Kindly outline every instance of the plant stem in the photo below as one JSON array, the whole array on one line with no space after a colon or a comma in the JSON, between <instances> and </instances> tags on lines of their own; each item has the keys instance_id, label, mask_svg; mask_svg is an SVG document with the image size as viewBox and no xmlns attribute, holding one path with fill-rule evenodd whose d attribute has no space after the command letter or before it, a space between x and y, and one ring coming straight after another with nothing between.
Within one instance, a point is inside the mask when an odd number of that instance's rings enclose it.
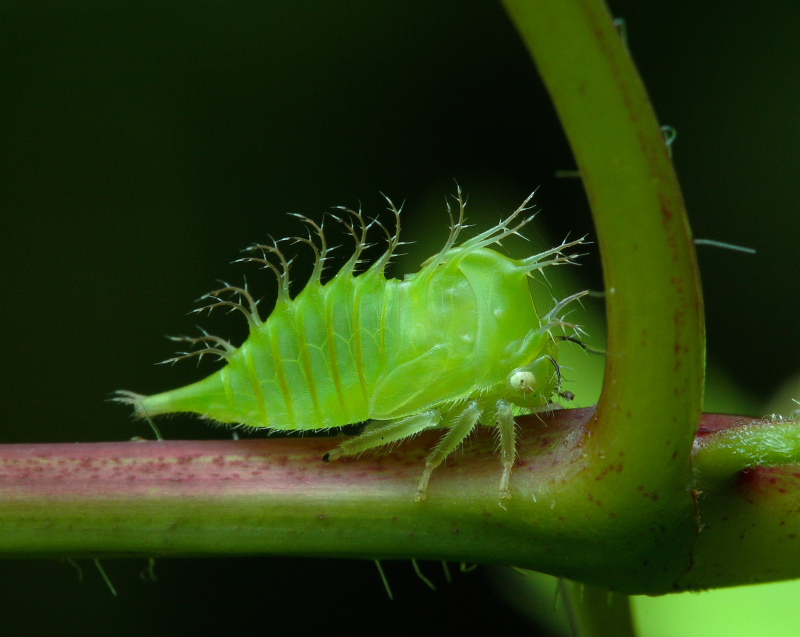
<instances>
[{"instance_id":1,"label":"plant stem","mask_svg":"<svg viewBox=\"0 0 800 637\"><path fill-rule=\"evenodd\" d=\"M680 579L678 586L695 589L767 582L796 578L800 575L797 569L800 551L800 428L796 420L758 419L707 414L700 422L692 461L696 472L696 499L700 532L693 549L694 567Z\"/></svg>"},{"instance_id":2,"label":"plant stem","mask_svg":"<svg viewBox=\"0 0 800 637\"><path fill-rule=\"evenodd\" d=\"M10 445L0 446L0 556L58 556L235 554L252 553L346 556L374 559L415 558L551 567L562 560L551 542L531 540L530 529L541 522L543 538L557 535L574 524L565 519L553 526L552 520L561 514L548 497L550 486L570 474L570 457L576 453L574 441L593 410L558 411L543 421L531 418L521 443L527 450L512 474L513 499L500 503L498 487L501 467L491 435L480 436L466 451L434 472L427 502L414 502L414 493L429 449L435 444L437 434L421 436L388 455L323 463L322 458L337 442L330 438L298 438L228 441L185 441Z\"/></svg>"},{"instance_id":3,"label":"plant stem","mask_svg":"<svg viewBox=\"0 0 800 637\"><path fill-rule=\"evenodd\" d=\"M557 110L582 175L597 230L604 271L608 333L607 362L602 396L583 447L588 469L624 459L624 470L603 478L604 497L626 514L605 521L607 537L630 535L638 536L636 560L644 568L672 569L676 576L691 565L691 546L696 534L692 513L690 456L695 427L700 415L703 386L705 340L700 284L692 239L677 179L657 120L639 76L602 0L503 0L506 7L533 58ZM577 477L586 493L593 492L594 470ZM636 495L643 490L655 496L647 502Z\"/></svg>"},{"instance_id":4,"label":"plant stem","mask_svg":"<svg viewBox=\"0 0 800 637\"><path fill-rule=\"evenodd\" d=\"M354 557L373 559L423 559L504 564L597 583L631 593L654 593L800 576L800 552L790 550L800 535L800 471L791 466L725 477L718 487L706 480L707 495L698 494L698 525L705 525L696 542L694 568L677 579L669 572L653 569L630 571L620 554L631 542L624 534L613 544L596 530L596 523L619 513L599 496L588 502L593 509L577 515L557 498L571 490L581 453L580 443L594 410L563 410L523 420L520 441L521 454L512 476L512 499L500 503L497 489L501 468L491 435L485 430L465 451L434 472L426 502L413 501L424 458L436 438L436 433L402 444L390 455L323 463L320 458L336 444L330 437L227 441L189 441L0 445L0 557L42 557L167 556L257 554ZM741 417L710 416L700 424L703 431L713 422L714 431L703 436L724 436L728 427L757 427L759 420L743 426ZM574 551L575 544L595 541L609 547L610 554L601 560L591 551ZM617 471L617 465L597 468L599 478ZM636 500L649 500L653 494L642 490Z\"/></svg>"},{"instance_id":5,"label":"plant stem","mask_svg":"<svg viewBox=\"0 0 800 637\"><path fill-rule=\"evenodd\" d=\"M697 488L704 491L726 487L736 480L740 471L760 466L765 467L785 465L797 461L800 456L800 423L796 420L769 420L742 418L734 423L736 424L717 431L708 431L700 430L696 439L693 465L697 476Z\"/></svg>"}]
</instances>

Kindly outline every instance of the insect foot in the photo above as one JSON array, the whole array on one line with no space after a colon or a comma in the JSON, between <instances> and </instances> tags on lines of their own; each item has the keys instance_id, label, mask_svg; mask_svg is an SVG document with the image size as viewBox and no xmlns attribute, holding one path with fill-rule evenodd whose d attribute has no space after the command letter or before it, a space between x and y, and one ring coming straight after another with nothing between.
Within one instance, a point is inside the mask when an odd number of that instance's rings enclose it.
<instances>
[{"instance_id":1,"label":"insect foot","mask_svg":"<svg viewBox=\"0 0 800 637\"><path fill-rule=\"evenodd\" d=\"M116 400L133 405L136 416L148 419L166 413L189 412L209 420L277 431L321 430L372 420L360 435L350 438L326 455L325 460L357 455L369 449L401 441L427 429L442 429L443 437L428 456L414 498L425 501L431 475L479 424L499 429L501 465L500 497L510 498L510 478L516 455L514 414L542 411L554 397L571 395L562 388L557 361L557 339L577 337L581 329L564 320L564 307L584 294L572 294L541 316L532 300L528 277L541 277L545 267L573 263L578 239L517 261L493 249L505 239L518 234L533 217L528 206L530 198L498 225L465 239L465 201L459 189L449 210L450 230L442 249L424 261L419 270L400 279L386 278L385 271L400 242L400 209L388 202L396 223L394 233L379 221L367 223L360 211L338 209L332 217L356 243L352 254L336 273L322 281L331 250L322 225L300 216L308 234L288 242L310 248L314 259L313 275L295 295L288 276L292 260L282 253L286 239L252 246L243 261L253 262L274 273L279 288L273 311L264 319L247 288L226 285L204 297L207 311L220 307L241 312L246 318L250 334L239 347L203 331L199 337L178 339L190 347L177 358L210 354L222 364L216 372L188 386L148 396L119 391ZM360 258L374 233L385 244L384 254L370 264Z\"/></svg>"}]
</instances>

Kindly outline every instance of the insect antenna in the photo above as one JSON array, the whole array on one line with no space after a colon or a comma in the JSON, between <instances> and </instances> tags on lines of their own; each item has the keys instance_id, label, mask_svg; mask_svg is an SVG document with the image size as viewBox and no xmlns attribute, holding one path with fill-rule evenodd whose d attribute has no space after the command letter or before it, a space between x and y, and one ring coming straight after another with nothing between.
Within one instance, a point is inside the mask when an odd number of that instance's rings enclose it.
<instances>
[{"instance_id":1,"label":"insect antenna","mask_svg":"<svg viewBox=\"0 0 800 637\"><path fill-rule=\"evenodd\" d=\"M602 349L596 348L585 343L579 338L577 336L561 335L555 337L556 341L561 342L570 342L576 344L589 354L606 355L606 351Z\"/></svg>"},{"instance_id":2,"label":"insect antenna","mask_svg":"<svg viewBox=\"0 0 800 637\"><path fill-rule=\"evenodd\" d=\"M294 259L287 260L277 245L278 242L272 239L273 245L261 244L255 244L243 250L243 252L261 252L261 257L243 257L233 262L253 262L258 263L271 270L277 278L278 282L278 302L287 302L290 300L289 277L290 265ZM268 259L268 255L273 255L279 260L280 268Z\"/></svg>"},{"instance_id":3,"label":"insect antenna","mask_svg":"<svg viewBox=\"0 0 800 637\"><path fill-rule=\"evenodd\" d=\"M564 377L561 372L562 368L557 362L553 356L547 355L547 357L554 367L557 380L556 387L556 395L566 401L570 401L574 400L574 393L568 390L562 390L562 386L564 379ZM574 340L568 337L565 337L561 340ZM581 345L584 345L579 341L572 341L577 342Z\"/></svg>"},{"instance_id":4,"label":"insect antenna","mask_svg":"<svg viewBox=\"0 0 800 637\"><path fill-rule=\"evenodd\" d=\"M561 386L563 379L560 366L557 362L554 357L550 355L546 355L546 358L551 362L554 367L557 380L557 388Z\"/></svg>"}]
</instances>

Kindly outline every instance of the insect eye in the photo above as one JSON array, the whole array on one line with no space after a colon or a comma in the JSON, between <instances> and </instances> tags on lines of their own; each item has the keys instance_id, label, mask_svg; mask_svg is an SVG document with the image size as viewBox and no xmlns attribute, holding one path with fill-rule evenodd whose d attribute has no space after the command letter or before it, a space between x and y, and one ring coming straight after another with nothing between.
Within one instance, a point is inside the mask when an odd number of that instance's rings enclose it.
<instances>
[{"instance_id":1,"label":"insect eye","mask_svg":"<svg viewBox=\"0 0 800 637\"><path fill-rule=\"evenodd\" d=\"M511 373L508 379L508 385L513 391L524 394L529 394L534 390L536 382L533 372L523 369L518 369Z\"/></svg>"}]
</instances>

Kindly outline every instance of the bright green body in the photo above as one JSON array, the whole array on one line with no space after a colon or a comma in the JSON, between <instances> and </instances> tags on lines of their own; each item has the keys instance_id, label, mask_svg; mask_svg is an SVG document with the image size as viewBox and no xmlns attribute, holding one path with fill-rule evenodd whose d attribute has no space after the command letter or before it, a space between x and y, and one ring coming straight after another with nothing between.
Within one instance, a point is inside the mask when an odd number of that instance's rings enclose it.
<instances>
[{"instance_id":1,"label":"bright green body","mask_svg":"<svg viewBox=\"0 0 800 637\"><path fill-rule=\"evenodd\" d=\"M214 421L281 430L322 429L370 420L393 420L435 408L453 407L477 398L482 404L503 398L532 409L544 405L556 388L556 368L549 365L549 378L533 396L515 396L507 388L508 373L544 355L555 356L554 342L548 331L540 331L539 318L532 302L527 280L530 268L489 248L461 252L455 249L445 262L429 266L403 280L385 279L381 270L372 268L358 276L337 276L324 286L312 281L295 299L279 302L267 320L255 329L222 369L194 385L144 398L139 411L150 416L170 412L194 412Z\"/></svg>"}]
</instances>

